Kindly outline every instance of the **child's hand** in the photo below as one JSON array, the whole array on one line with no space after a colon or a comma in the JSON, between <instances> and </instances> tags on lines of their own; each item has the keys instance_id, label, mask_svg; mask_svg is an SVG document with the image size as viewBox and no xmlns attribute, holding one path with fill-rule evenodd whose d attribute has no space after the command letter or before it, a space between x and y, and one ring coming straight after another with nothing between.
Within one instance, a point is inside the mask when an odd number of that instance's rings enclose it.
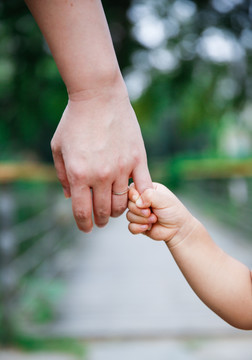
<instances>
[{"instance_id":1,"label":"child's hand","mask_svg":"<svg viewBox=\"0 0 252 360\"><path fill-rule=\"evenodd\" d=\"M130 222L129 226L129 230L134 234L139 234L151 229L152 225L153 224L157 222L157 218L155 214L154 215L148 205L146 208L140 208L135 204L138 199L140 196L137 190L136 189L134 184L131 184L129 192L129 197L128 206L129 210L126 215L129 222Z\"/></svg>"},{"instance_id":2,"label":"child's hand","mask_svg":"<svg viewBox=\"0 0 252 360\"><path fill-rule=\"evenodd\" d=\"M176 236L179 232L182 237L186 236L189 231L194 218L173 193L164 186L157 183L153 183L153 189L147 189L140 197L139 194L133 185L130 186L127 218L130 223L129 226L129 230L134 234L143 233L155 240L163 240L168 242Z\"/></svg>"}]
</instances>

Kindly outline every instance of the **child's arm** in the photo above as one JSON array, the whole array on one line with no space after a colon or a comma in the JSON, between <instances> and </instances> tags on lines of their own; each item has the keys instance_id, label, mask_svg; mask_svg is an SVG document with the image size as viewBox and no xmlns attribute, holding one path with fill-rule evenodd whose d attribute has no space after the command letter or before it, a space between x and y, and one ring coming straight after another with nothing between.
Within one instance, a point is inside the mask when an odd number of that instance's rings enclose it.
<instances>
[{"instance_id":1,"label":"child's arm","mask_svg":"<svg viewBox=\"0 0 252 360\"><path fill-rule=\"evenodd\" d=\"M129 210L127 217L130 222L129 227L130 231L135 234L142 232L155 240L164 240L166 243L177 264L192 288L205 304L226 321L237 328L246 329L252 329L252 275L249 269L244 265L225 253L215 244L206 230L200 222L194 218L178 199L166 188L162 185L158 184L154 184L154 190L148 189L140 197L132 186L129 193ZM149 215L145 216L141 213L141 209L146 209L150 207L157 218L157 222L153 223L154 214L150 220L148 219ZM152 224L150 231L140 227L145 223Z\"/></svg>"}]
</instances>

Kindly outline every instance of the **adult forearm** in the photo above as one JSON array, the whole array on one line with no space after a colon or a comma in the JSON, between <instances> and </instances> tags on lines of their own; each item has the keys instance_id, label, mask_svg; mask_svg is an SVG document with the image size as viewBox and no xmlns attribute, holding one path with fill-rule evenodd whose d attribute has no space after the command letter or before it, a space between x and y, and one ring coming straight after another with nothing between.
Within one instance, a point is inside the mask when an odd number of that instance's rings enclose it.
<instances>
[{"instance_id":1,"label":"adult forearm","mask_svg":"<svg viewBox=\"0 0 252 360\"><path fill-rule=\"evenodd\" d=\"M120 71L118 65L111 38L107 23L100 0L42 0L25 0L28 6L39 26L48 44L63 79L70 94L81 92L88 93L94 91L98 88L109 86L115 82L121 81Z\"/></svg>"},{"instance_id":2,"label":"adult forearm","mask_svg":"<svg viewBox=\"0 0 252 360\"><path fill-rule=\"evenodd\" d=\"M246 329L252 329L252 282L250 270L244 265L222 251L213 241L210 236L202 225L199 222L198 225L188 237L177 246L170 248L171 253L191 287L206 305L209 307L227 322L236 327Z\"/></svg>"}]
</instances>

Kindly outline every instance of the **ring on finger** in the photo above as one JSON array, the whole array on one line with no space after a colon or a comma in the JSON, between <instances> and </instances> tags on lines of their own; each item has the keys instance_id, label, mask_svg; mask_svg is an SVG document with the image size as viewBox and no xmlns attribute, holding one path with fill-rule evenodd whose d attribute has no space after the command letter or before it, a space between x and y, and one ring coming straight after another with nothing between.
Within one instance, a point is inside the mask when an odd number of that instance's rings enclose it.
<instances>
[{"instance_id":1,"label":"ring on finger","mask_svg":"<svg viewBox=\"0 0 252 360\"><path fill-rule=\"evenodd\" d=\"M123 195L129 192L129 187L128 185L127 189L124 190L120 192L115 192L117 191L112 190L112 194L114 195L118 195L117 196Z\"/></svg>"}]
</instances>

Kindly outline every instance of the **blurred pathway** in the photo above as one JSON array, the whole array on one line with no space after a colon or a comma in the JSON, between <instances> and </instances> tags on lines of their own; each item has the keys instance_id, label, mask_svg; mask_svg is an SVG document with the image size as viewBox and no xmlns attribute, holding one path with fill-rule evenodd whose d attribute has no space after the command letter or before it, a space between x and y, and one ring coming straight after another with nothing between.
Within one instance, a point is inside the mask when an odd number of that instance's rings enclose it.
<instances>
[{"instance_id":1,"label":"blurred pathway","mask_svg":"<svg viewBox=\"0 0 252 360\"><path fill-rule=\"evenodd\" d=\"M64 297L59 305L57 322L45 330L47 336L68 336L84 340L87 345L87 360L219 360L252 360L252 332L239 331L230 327L209 310L195 295L185 281L164 243L155 242L143 236L132 236L128 231L125 215L118 219L112 219L105 229L96 229L89 235L79 233L77 245L72 251L62 256L68 281L68 287ZM203 222L219 245L225 250L252 268L252 245L235 232L207 217L196 207L183 199L188 208ZM72 357L45 354L28 356L13 352L0 352L0 360L17 360L30 359L35 360L72 359Z\"/></svg>"},{"instance_id":2,"label":"blurred pathway","mask_svg":"<svg viewBox=\"0 0 252 360\"><path fill-rule=\"evenodd\" d=\"M233 329L214 314L196 297L182 276L164 243L158 243L142 236L132 236L128 231L125 215L118 219L112 219L105 229L95 229L90 235L80 234L78 245L71 256L73 260L67 270L69 281L69 287L59 309L59 320L50 330L52 335L77 337L86 340L89 344L89 360L134 360L193 359L252 360L252 333ZM206 226L217 243L226 251L252 268L252 245L239 235L205 216L190 203L184 201L191 210Z\"/></svg>"}]
</instances>

